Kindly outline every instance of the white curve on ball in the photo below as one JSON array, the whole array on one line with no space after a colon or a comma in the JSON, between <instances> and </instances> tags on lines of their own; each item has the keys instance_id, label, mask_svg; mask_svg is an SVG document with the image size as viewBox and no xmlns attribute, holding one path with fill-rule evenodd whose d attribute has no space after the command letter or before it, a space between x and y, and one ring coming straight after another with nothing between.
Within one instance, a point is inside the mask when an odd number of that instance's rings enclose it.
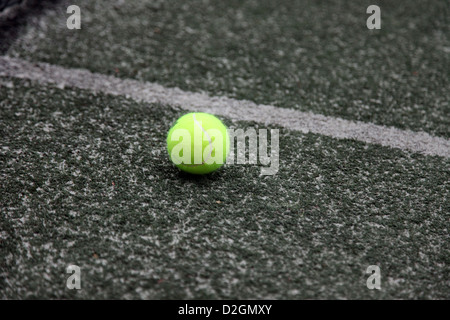
<instances>
[{"instance_id":1,"label":"white curve on ball","mask_svg":"<svg viewBox=\"0 0 450 320\"><path fill-rule=\"evenodd\" d=\"M193 117L193 119L195 123L195 124L199 126L203 132L207 137L209 144L210 148L208 157L207 158L203 160L201 164L183 164L183 165L192 167L199 166L204 164L210 159L212 155L212 151L213 147L212 144L212 140L210 136L207 131L203 128L196 118L194 112ZM203 159L203 155L202 153L202 157Z\"/></svg>"}]
</instances>

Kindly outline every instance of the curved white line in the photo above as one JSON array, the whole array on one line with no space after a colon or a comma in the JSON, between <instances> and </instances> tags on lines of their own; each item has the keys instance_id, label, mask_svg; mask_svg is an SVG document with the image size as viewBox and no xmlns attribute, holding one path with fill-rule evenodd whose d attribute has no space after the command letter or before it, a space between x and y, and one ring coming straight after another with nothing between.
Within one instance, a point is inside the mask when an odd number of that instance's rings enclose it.
<instances>
[{"instance_id":1,"label":"curved white line","mask_svg":"<svg viewBox=\"0 0 450 320\"><path fill-rule=\"evenodd\" d=\"M19 78L33 80L42 84L51 83L60 86L67 86L119 96L125 96L140 102L156 103L179 106L185 110L210 113L223 116L235 121L253 121L268 124L278 125L286 129L323 135L338 139L352 139L364 142L427 155L450 158L450 140L423 132L417 132L357 121L346 120L338 118L267 105L259 105L250 101L233 99L225 97L211 97L204 93L185 92L177 88L167 88L158 84L128 79L122 79L92 72L82 69L69 69L45 63L30 62L25 60L6 56L0 56L0 76Z\"/></svg>"},{"instance_id":2,"label":"curved white line","mask_svg":"<svg viewBox=\"0 0 450 320\"><path fill-rule=\"evenodd\" d=\"M195 123L195 124L199 126L203 132L207 137L209 143L210 149L209 153L207 158L203 160L201 164L182 164L186 166L193 167L203 165L211 158L212 154L213 147L212 144L212 140L210 136L206 130L201 126L200 122L198 122L195 116L195 113L193 113L193 119ZM202 159L203 157L203 149L202 151ZM195 140L194 143L195 145Z\"/></svg>"}]
</instances>

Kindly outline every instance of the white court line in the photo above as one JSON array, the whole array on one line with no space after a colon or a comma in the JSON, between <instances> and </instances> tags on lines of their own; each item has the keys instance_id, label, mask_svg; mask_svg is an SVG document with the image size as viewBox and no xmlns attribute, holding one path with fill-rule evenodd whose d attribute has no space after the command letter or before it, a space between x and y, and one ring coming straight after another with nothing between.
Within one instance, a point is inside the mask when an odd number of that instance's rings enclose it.
<instances>
[{"instance_id":1,"label":"white court line","mask_svg":"<svg viewBox=\"0 0 450 320\"><path fill-rule=\"evenodd\" d=\"M238 100L225 97L216 97L201 93L187 92L177 88L167 88L157 84L128 79L123 79L96 73L81 69L69 69L44 63L35 63L16 58L5 56L0 56L0 75L32 80L41 83L51 83L60 86L68 86L108 94L123 96L142 102L175 105L187 110L205 112L226 117L235 121L253 121L270 125L277 125L292 130L315 133L339 139L354 139L360 141L427 155L434 155L450 158L450 140L440 137L436 137L424 132L416 132L357 121L353 121L267 105L259 105L247 100Z\"/></svg>"}]
</instances>

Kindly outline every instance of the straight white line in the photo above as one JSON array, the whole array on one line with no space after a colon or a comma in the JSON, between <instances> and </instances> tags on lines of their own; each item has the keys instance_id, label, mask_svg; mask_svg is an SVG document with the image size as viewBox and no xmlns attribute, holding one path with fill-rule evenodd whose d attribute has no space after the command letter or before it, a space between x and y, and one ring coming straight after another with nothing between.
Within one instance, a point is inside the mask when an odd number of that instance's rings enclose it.
<instances>
[{"instance_id":1,"label":"straight white line","mask_svg":"<svg viewBox=\"0 0 450 320\"><path fill-rule=\"evenodd\" d=\"M356 121L352 121L290 109L280 108L268 105L259 105L247 100L238 100L225 97L216 97L201 93L187 92L177 88L167 88L157 84L128 79L122 79L79 69L69 69L44 63L35 63L15 58L0 55L0 76L6 76L32 80L41 83L51 83L61 87L68 86L108 94L123 96L142 102L175 105L187 110L205 112L226 117L235 121L253 121L263 123L267 125L277 125L289 129L306 133L310 132L340 139L352 139L360 141L427 155L435 155L450 158L450 140L440 137L436 137L424 132L416 132Z\"/></svg>"}]
</instances>

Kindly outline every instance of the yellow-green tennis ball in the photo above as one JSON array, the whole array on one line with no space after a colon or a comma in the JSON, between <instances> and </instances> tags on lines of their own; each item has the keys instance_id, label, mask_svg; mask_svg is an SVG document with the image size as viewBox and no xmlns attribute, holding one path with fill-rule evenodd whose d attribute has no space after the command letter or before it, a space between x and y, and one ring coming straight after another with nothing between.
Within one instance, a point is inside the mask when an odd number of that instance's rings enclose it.
<instances>
[{"instance_id":1,"label":"yellow-green tennis ball","mask_svg":"<svg viewBox=\"0 0 450 320\"><path fill-rule=\"evenodd\" d=\"M186 172L194 174L204 174L212 172L221 167L225 162L229 152L230 144L230 140L227 128L218 118L210 114L204 113L196 112L187 114L179 118L168 132L167 141L167 147L170 158L175 165L180 169Z\"/></svg>"}]
</instances>

